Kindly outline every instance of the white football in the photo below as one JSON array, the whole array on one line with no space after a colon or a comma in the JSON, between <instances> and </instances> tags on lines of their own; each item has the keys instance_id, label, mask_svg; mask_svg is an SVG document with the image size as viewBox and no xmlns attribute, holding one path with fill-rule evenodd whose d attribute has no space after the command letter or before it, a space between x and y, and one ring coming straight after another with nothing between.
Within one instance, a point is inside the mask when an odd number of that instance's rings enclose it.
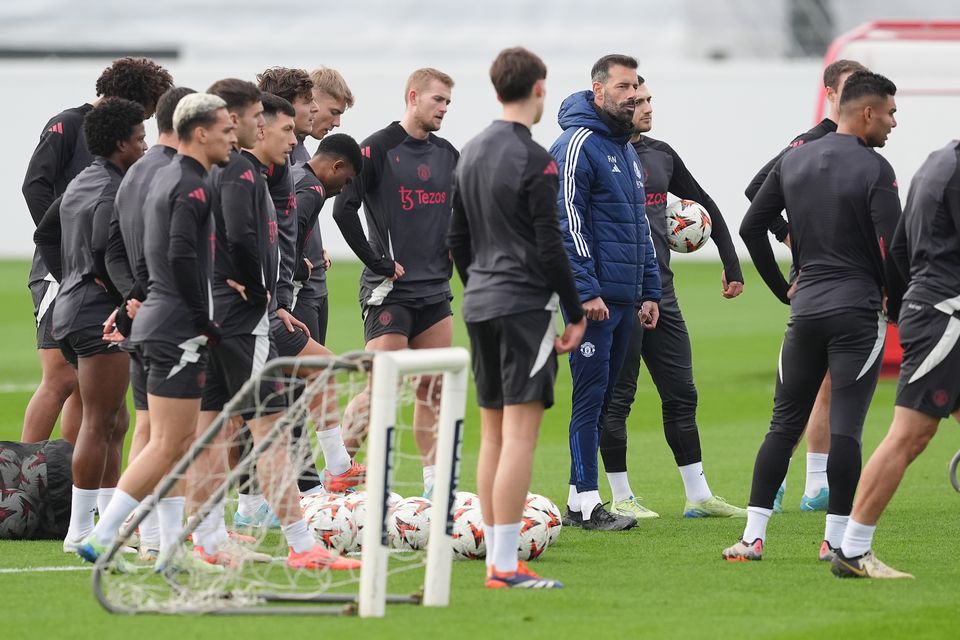
<instances>
[{"instance_id":1,"label":"white football","mask_svg":"<svg viewBox=\"0 0 960 640\"><path fill-rule=\"evenodd\" d=\"M678 200L666 206L667 232L667 241L671 250L681 253L688 253L696 251L704 245L711 236L712 222L709 214L701 204L691 200Z\"/></svg>"},{"instance_id":2,"label":"white football","mask_svg":"<svg viewBox=\"0 0 960 640\"><path fill-rule=\"evenodd\" d=\"M426 548L429 534L430 519L432 507L428 499L420 497L410 497L400 501L388 516L387 526L389 543L392 548L404 550L421 550Z\"/></svg>"},{"instance_id":3,"label":"white football","mask_svg":"<svg viewBox=\"0 0 960 640\"><path fill-rule=\"evenodd\" d=\"M521 521L520 538L517 557L521 560L531 560L540 556L546 550L549 540L549 533L546 516L538 511L531 511L531 515L524 515Z\"/></svg>"},{"instance_id":4,"label":"white football","mask_svg":"<svg viewBox=\"0 0 960 640\"><path fill-rule=\"evenodd\" d=\"M309 518L305 515L310 530L316 540L326 548L341 552L350 550L353 546L356 538L356 529L349 510L342 499L325 501L315 507L311 507L311 514Z\"/></svg>"},{"instance_id":5,"label":"white football","mask_svg":"<svg viewBox=\"0 0 960 640\"><path fill-rule=\"evenodd\" d=\"M363 540L363 532L366 522L366 496L365 492L357 492L344 497L343 505L348 511L356 531L356 535L354 543L350 550L360 550Z\"/></svg>"},{"instance_id":6,"label":"white football","mask_svg":"<svg viewBox=\"0 0 960 640\"><path fill-rule=\"evenodd\" d=\"M468 507L473 507L480 508L480 503L479 498L477 494L467 491L457 491L455 494L454 507L454 511Z\"/></svg>"},{"instance_id":7,"label":"white football","mask_svg":"<svg viewBox=\"0 0 960 640\"><path fill-rule=\"evenodd\" d=\"M532 516L534 511L540 514L546 519L546 524L548 532L548 545L554 544L558 539L560 535L562 527L562 515L557 505L547 497L537 494L528 494L524 512L525 516Z\"/></svg>"},{"instance_id":8,"label":"white football","mask_svg":"<svg viewBox=\"0 0 960 640\"><path fill-rule=\"evenodd\" d=\"M478 507L464 507L455 510L452 538L454 557L458 559L479 559L486 557L486 547L484 537L482 514Z\"/></svg>"}]
</instances>

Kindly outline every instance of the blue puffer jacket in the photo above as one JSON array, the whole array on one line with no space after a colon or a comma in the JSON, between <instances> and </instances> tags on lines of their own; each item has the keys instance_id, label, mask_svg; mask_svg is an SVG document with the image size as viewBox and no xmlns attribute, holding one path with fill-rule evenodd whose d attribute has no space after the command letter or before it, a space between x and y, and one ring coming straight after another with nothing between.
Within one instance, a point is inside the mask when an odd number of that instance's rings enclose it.
<instances>
[{"instance_id":1,"label":"blue puffer jacket","mask_svg":"<svg viewBox=\"0 0 960 640\"><path fill-rule=\"evenodd\" d=\"M593 91L574 93L564 100L559 111L559 124L565 130L549 150L557 161L560 177L558 199L559 221L581 300L585 301L600 296L606 303L635 304L648 300L660 301L661 295L660 273L645 213L645 195L639 158L627 135L613 136L608 126L601 120L593 106Z\"/></svg>"}]
</instances>

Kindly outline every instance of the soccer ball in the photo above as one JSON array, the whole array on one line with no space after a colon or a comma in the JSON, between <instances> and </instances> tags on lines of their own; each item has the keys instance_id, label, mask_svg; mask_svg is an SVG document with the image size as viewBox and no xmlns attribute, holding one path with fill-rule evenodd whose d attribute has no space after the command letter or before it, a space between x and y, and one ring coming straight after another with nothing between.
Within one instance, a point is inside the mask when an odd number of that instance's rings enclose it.
<instances>
[{"instance_id":1,"label":"soccer ball","mask_svg":"<svg viewBox=\"0 0 960 640\"><path fill-rule=\"evenodd\" d=\"M350 550L356 550L360 549L363 543L363 532L366 522L366 496L365 492L358 492L353 494L349 494L344 498L343 503L349 514L349 516L354 525L356 532L355 541Z\"/></svg>"},{"instance_id":2,"label":"soccer ball","mask_svg":"<svg viewBox=\"0 0 960 640\"><path fill-rule=\"evenodd\" d=\"M432 507L430 501L421 497L410 497L400 501L393 510L388 517L388 540L392 548L404 550L421 550L426 548L428 542L430 519Z\"/></svg>"},{"instance_id":3,"label":"soccer ball","mask_svg":"<svg viewBox=\"0 0 960 640\"><path fill-rule=\"evenodd\" d=\"M452 540L454 557L458 559L477 559L484 558L486 554L486 547L484 537L482 514L477 507L464 507L455 510Z\"/></svg>"},{"instance_id":4,"label":"soccer ball","mask_svg":"<svg viewBox=\"0 0 960 640\"><path fill-rule=\"evenodd\" d=\"M562 527L562 516L560 511L556 504L548 498L544 496L536 494L528 494L524 512L524 516L533 516L535 512L540 514L546 519L546 523L548 534L548 545L554 544L558 539L560 535Z\"/></svg>"},{"instance_id":5,"label":"soccer ball","mask_svg":"<svg viewBox=\"0 0 960 640\"><path fill-rule=\"evenodd\" d=\"M455 494L454 507L454 511L468 507L474 507L479 509L480 505L479 497L474 493L466 491L457 491Z\"/></svg>"},{"instance_id":6,"label":"soccer ball","mask_svg":"<svg viewBox=\"0 0 960 640\"><path fill-rule=\"evenodd\" d=\"M668 205L666 209L667 229L667 239L670 250L681 253L688 253L696 251L704 245L710 237L712 226L710 216L703 206L693 200L679 200Z\"/></svg>"},{"instance_id":7,"label":"soccer ball","mask_svg":"<svg viewBox=\"0 0 960 640\"><path fill-rule=\"evenodd\" d=\"M524 515L521 521L520 538L517 557L521 560L531 560L540 556L545 550L548 544L549 538L547 519L541 512L533 511L531 515Z\"/></svg>"},{"instance_id":8,"label":"soccer ball","mask_svg":"<svg viewBox=\"0 0 960 640\"><path fill-rule=\"evenodd\" d=\"M2 489L0 493L0 540L7 539L28 539L35 533L39 523L36 507L26 493L16 490Z\"/></svg>"},{"instance_id":9,"label":"soccer ball","mask_svg":"<svg viewBox=\"0 0 960 640\"><path fill-rule=\"evenodd\" d=\"M328 500L311 509L311 515L307 520L308 526L315 539L325 548L343 552L351 549L355 541L356 535L356 528L351 518L351 512L344 503L343 499L338 500Z\"/></svg>"}]
</instances>

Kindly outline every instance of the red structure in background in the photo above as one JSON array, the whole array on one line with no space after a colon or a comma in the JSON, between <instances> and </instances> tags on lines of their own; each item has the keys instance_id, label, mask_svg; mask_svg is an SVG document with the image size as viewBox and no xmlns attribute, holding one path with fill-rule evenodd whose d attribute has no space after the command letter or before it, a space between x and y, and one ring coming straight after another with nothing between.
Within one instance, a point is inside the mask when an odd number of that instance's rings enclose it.
<instances>
[{"instance_id":1,"label":"red structure in background","mask_svg":"<svg viewBox=\"0 0 960 640\"><path fill-rule=\"evenodd\" d=\"M900 21L880 20L866 23L840 36L834 40L825 55L823 64L824 68L841 57L844 50L853 42L861 40L892 41L902 40L923 41L960 41L960 22L952 21ZM881 373L882 377L896 377L899 373L903 350L900 344L897 328L891 324L887 330ZM820 82L815 111L814 123L820 122L824 116L825 102L825 89Z\"/></svg>"}]
</instances>

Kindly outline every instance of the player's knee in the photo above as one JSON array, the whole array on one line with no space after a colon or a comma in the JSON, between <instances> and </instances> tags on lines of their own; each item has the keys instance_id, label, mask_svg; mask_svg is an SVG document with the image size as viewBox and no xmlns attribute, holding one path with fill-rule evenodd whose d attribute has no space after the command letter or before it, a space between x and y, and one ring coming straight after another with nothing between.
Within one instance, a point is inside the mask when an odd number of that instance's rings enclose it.
<instances>
[{"instance_id":1,"label":"player's knee","mask_svg":"<svg viewBox=\"0 0 960 640\"><path fill-rule=\"evenodd\" d=\"M680 393L675 394L668 398L662 400L662 410L664 423L671 422L675 422L679 424L688 424L695 415L698 402L698 397L695 387L683 388Z\"/></svg>"},{"instance_id":2,"label":"player's knee","mask_svg":"<svg viewBox=\"0 0 960 640\"><path fill-rule=\"evenodd\" d=\"M57 400L62 404L77 389L78 383L76 375L72 368L68 366L66 367L52 367L44 369L41 383L45 391L56 396Z\"/></svg>"}]
</instances>

